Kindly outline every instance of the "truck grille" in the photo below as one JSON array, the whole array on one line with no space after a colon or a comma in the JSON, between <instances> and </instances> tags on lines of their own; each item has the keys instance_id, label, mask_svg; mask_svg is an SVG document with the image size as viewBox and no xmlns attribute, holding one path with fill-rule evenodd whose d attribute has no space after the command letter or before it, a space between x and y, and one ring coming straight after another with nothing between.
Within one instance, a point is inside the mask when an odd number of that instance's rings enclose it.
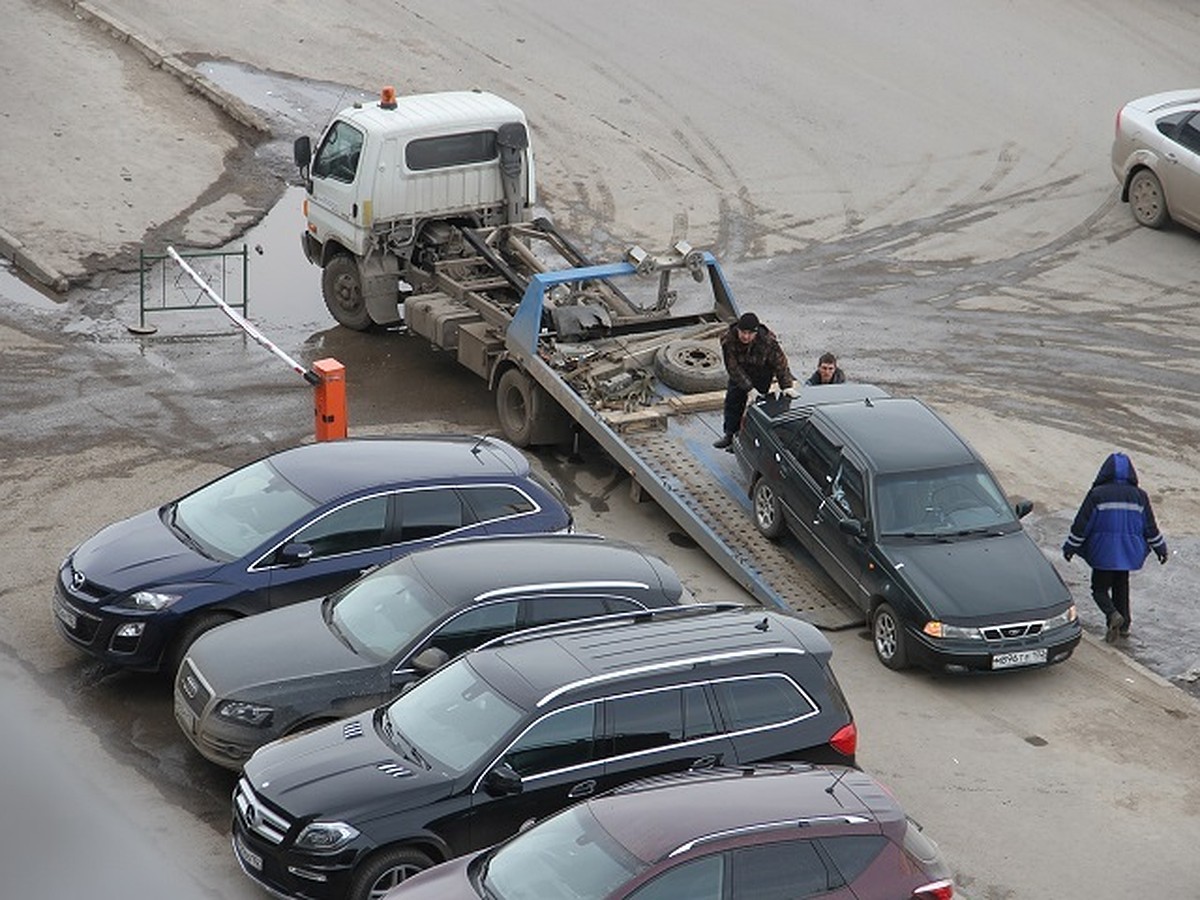
<instances>
[{"instance_id":1,"label":"truck grille","mask_svg":"<svg viewBox=\"0 0 1200 900\"><path fill-rule=\"evenodd\" d=\"M236 785L233 796L234 813L244 828L276 846L282 843L290 827L290 822L284 817L268 809L256 795L246 779L241 777Z\"/></svg>"}]
</instances>

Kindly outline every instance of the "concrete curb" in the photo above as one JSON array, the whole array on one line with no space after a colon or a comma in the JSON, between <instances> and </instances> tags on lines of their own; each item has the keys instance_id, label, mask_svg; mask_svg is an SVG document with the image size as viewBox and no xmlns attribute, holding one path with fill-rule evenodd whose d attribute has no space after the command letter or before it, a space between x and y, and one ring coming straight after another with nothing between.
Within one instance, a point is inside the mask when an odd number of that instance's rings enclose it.
<instances>
[{"instance_id":1,"label":"concrete curb","mask_svg":"<svg viewBox=\"0 0 1200 900\"><path fill-rule=\"evenodd\" d=\"M180 59L167 53L110 14L91 3L80 0L64 0L65 5L79 20L88 23L137 50L153 68L159 68L174 76L190 90L198 94L238 124L261 136L271 135L271 129L266 120L248 105L199 73ZM39 252L27 246L17 237L0 228L0 253L22 271L41 284L60 294L69 290L70 280L41 258Z\"/></svg>"}]
</instances>

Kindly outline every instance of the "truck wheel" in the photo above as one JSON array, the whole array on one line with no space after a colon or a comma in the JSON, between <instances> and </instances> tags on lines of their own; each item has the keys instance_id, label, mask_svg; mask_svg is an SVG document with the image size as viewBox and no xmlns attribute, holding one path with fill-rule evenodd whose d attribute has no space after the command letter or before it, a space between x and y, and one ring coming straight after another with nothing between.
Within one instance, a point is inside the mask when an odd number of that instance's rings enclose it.
<instances>
[{"instance_id":1,"label":"truck wheel","mask_svg":"<svg viewBox=\"0 0 1200 900\"><path fill-rule=\"evenodd\" d=\"M1136 221L1141 225L1152 228L1161 228L1168 222L1169 215L1161 183L1155 174L1147 168L1137 172L1130 181L1128 194L1131 210Z\"/></svg>"},{"instance_id":2,"label":"truck wheel","mask_svg":"<svg viewBox=\"0 0 1200 900\"><path fill-rule=\"evenodd\" d=\"M872 620L872 634L875 651L878 658L886 667L895 670L905 669L908 664L907 651L903 626L893 608L888 603L882 603L876 610Z\"/></svg>"},{"instance_id":3,"label":"truck wheel","mask_svg":"<svg viewBox=\"0 0 1200 900\"><path fill-rule=\"evenodd\" d=\"M533 435L535 423L541 414L545 397L544 391L530 379L526 373L516 368L511 368L502 374L496 390L497 411L501 429L506 439L515 446L523 448L530 445Z\"/></svg>"},{"instance_id":4,"label":"truck wheel","mask_svg":"<svg viewBox=\"0 0 1200 900\"><path fill-rule=\"evenodd\" d=\"M416 874L433 866L434 862L427 854L413 848L401 846L385 850L368 859L355 874L349 892L349 900L379 900L392 888Z\"/></svg>"},{"instance_id":5,"label":"truck wheel","mask_svg":"<svg viewBox=\"0 0 1200 900\"><path fill-rule=\"evenodd\" d=\"M728 381L719 344L714 340L679 339L671 341L659 349L655 358L655 366L658 377L667 386L684 393L701 393L723 389Z\"/></svg>"},{"instance_id":6,"label":"truck wheel","mask_svg":"<svg viewBox=\"0 0 1200 900\"><path fill-rule=\"evenodd\" d=\"M753 512L755 525L759 532L769 539L777 539L783 532L784 523L782 510L775 490L765 478L760 478L755 484L753 492Z\"/></svg>"},{"instance_id":7,"label":"truck wheel","mask_svg":"<svg viewBox=\"0 0 1200 900\"><path fill-rule=\"evenodd\" d=\"M362 288L361 278L357 264L353 257L345 254L339 254L328 261L322 273L322 294L328 310L336 321L345 327L359 331L367 331L373 323L368 312Z\"/></svg>"}]
</instances>

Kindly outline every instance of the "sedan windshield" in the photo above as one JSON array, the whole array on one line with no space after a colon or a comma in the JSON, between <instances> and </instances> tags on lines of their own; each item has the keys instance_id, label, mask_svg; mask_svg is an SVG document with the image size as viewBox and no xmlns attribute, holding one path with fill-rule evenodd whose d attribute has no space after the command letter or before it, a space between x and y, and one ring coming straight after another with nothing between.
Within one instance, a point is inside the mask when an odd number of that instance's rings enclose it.
<instances>
[{"instance_id":1,"label":"sedan windshield","mask_svg":"<svg viewBox=\"0 0 1200 900\"><path fill-rule=\"evenodd\" d=\"M644 869L646 864L631 853L603 828L586 805L578 805L550 818L499 847L488 861L482 879L485 895L501 900L538 900L550 896L569 897L575 900L599 900Z\"/></svg>"},{"instance_id":2,"label":"sedan windshield","mask_svg":"<svg viewBox=\"0 0 1200 900\"><path fill-rule=\"evenodd\" d=\"M280 475L265 459L231 473L181 499L168 509L168 524L179 531L188 541L214 558L228 560L239 559L292 526L300 518L315 509L317 504Z\"/></svg>"},{"instance_id":3,"label":"sedan windshield","mask_svg":"<svg viewBox=\"0 0 1200 900\"><path fill-rule=\"evenodd\" d=\"M473 767L487 754L496 750L499 743L522 717L522 711L493 690L477 676L464 658L424 679L388 706L385 715L391 731L410 744L423 759L439 762L451 774L458 775Z\"/></svg>"},{"instance_id":4,"label":"sedan windshield","mask_svg":"<svg viewBox=\"0 0 1200 900\"><path fill-rule=\"evenodd\" d=\"M1015 516L998 485L983 466L970 465L955 468L882 475L876 481L877 522L880 535L939 536L994 530L1015 524Z\"/></svg>"},{"instance_id":5,"label":"sedan windshield","mask_svg":"<svg viewBox=\"0 0 1200 900\"><path fill-rule=\"evenodd\" d=\"M357 651L380 661L391 659L434 623L446 610L446 605L421 582L394 566L389 566L367 575L333 597L327 614L330 627Z\"/></svg>"}]
</instances>

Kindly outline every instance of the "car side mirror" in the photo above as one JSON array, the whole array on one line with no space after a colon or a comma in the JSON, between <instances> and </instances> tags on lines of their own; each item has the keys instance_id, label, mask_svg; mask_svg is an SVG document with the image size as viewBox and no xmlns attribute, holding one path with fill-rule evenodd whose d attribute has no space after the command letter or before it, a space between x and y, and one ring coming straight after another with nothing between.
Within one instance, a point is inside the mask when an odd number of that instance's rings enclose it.
<instances>
[{"instance_id":1,"label":"car side mirror","mask_svg":"<svg viewBox=\"0 0 1200 900\"><path fill-rule=\"evenodd\" d=\"M862 538L865 533L864 523L860 520L856 518L846 518L839 521L838 526L841 532L856 538Z\"/></svg>"},{"instance_id":2,"label":"car side mirror","mask_svg":"<svg viewBox=\"0 0 1200 900\"><path fill-rule=\"evenodd\" d=\"M1026 500L1019 500L1014 506L1014 513L1018 519L1024 518L1026 516L1032 511L1033 507L1032 501Z\"/></svg>"},{"instance_id":3,"label":"car side mirror","mask_svg":"<svg viewBox=\"0 0 1200 900\"><path fill-rule=\"evenodd\" d=\"M509 765L505 763L500 763L486 774L481 782L485 792L494 797L510 796L522 793L522 780L519 774Z\"/></svg>"},{"instance_id":4,"label":"car side mirror","mask_svg":"<svg viewBox=\"0 0 1200 900\"><path fill-rule=\"evenodd\" d=\"M450 655L441 648L434 646L429 646L411 658L410 665L418 674L423 676L435 670L450 660Z\"/></svg>"},{"instance_id":5,"label":"car side mirror","mask_svg":"<svg viewBox=\"0 0 1200 900\"><path fill-rule=\"evenodd\" d=\"M289 566L299 566L305 564L312 557L313 551L310 544L302 542L290 542L281 547L276 555L277 562Z\"/></svg>"}]
</instances>

